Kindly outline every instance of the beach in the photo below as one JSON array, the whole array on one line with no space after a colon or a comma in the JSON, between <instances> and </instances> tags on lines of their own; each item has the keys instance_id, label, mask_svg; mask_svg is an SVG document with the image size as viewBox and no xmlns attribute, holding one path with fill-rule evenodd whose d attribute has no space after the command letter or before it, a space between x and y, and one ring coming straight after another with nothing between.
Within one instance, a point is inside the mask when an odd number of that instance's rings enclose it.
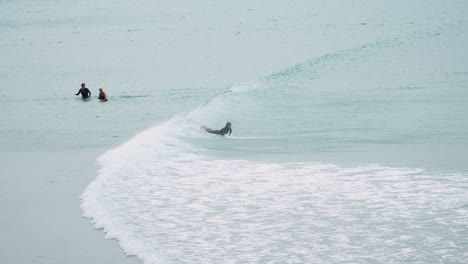
<instances>
[{"instance_id":1,"label":"beach","mask_svg":"<svg viewBox=\"0 0 468 264\"><path fill-rule=\"evenodd\" d=\"M467 53L468 5L464 2L395 1L391 3L360 1L295 1L289 4L278 1L196 2L149 1L49 1L33 2L4 1L0 3L0 148L1 261L7 263L335 263L462 263L467 257L468 141ZM222 137L206 133L200 126L219 129L231 121L233 135ZM83 82L93 94L88 100L75 95ZM99 87L107 93L109 102L97 101Z\"/></svg>"},{"instance_id":2,"label":"beach","mask_svg":"<svg viewBox=\"0 0 468 264\"><path fill-rule=\"evenodd\" d=\"M1 234L2 232L1 248L2 262L7 263L139 263L136 258L126 256L116 241L106 240L101 231L90 228L91 224L87 218L82 217L79 197L86 186L95 176L96 169L95 158L102 149L79 151L44 151L2 152L1 206L3 210L2 215Z\"/></svg>"}]
</instances>

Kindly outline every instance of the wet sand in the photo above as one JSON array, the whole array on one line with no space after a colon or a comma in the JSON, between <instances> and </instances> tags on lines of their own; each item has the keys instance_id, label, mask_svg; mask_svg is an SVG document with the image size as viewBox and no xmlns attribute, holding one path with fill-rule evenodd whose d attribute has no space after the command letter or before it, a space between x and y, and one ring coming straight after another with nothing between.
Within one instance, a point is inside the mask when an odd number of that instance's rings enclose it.
<instances>
[{"instance_id":1,"label":"wet sand","mask_svg":"<svg viewBox=\"0 0 468 264\"><path fill-rule=\"evenodd\" d=\"M134 256L126 256L117 241L105 238L102 231L93 228L90 220L82 216L79 197L86 187L96 175L97 167L94 160L105 150L101 149L76 149L65 151L7 152L0 152L0 157L2 164L0 171L0 206L2 210L0 229L2 236L0 243L0 254L2 258L2 263L16 264L25 263L88 263L113 264L117 263L128 264L142 263Z\"/></svg>"}]
</instances>

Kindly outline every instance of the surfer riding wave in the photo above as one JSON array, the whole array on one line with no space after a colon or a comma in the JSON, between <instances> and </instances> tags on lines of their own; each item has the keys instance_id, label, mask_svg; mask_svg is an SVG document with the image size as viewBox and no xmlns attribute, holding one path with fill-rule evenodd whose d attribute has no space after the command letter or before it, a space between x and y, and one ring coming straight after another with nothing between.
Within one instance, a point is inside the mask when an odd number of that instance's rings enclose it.
<instances>
[{"instance_id":1,"label":"surfer riding wave","mask_svg":"<svg viewBox=\"0 0 468 264\"><path fill-rule=\"evenodd\" d=\"M223 136L229 133L230 136L232 132L231 125L231 123L229 122L227 122L224 128L223 128L219 130L213 130L205 126L200 127L209 133L214 134L215 134Z\"/></svg>"}]
</instances>

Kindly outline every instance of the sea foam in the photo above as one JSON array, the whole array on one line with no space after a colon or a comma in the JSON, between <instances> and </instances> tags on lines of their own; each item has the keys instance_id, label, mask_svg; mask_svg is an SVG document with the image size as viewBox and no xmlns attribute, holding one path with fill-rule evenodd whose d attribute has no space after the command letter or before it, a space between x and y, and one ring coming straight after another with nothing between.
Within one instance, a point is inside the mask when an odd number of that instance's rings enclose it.
<instances>
[{"instance_id":1,"label":"sea foam","mask_svg":"<svg viewBox=\"0 0 468 264\"><path fill-rule=\"evenodd\" d=\"M108 237L118 239L127 254L136 255L146 263L460 263L467 259L468 191L468 177L462 172L373 164L364 158L359 165L347 166L331 162L315 162L310 156L351 154L371 158L378 155L397 156L401 153L426 158L442 145L446 147L465 138L462 111L453 112L444 100L433 101L433 97L445 98L436 80L445 80L458 66L446 59L448 54L464 55L464 46L455 41L448 48L445 39L453 32L462 32L465 26L462 22L459 26L443 25L430 30L406 34L322 56L300 63L253 83L234 87L210 100L205 105L186 114L182 114L143 132L99 158L100 172L81 197L84 214L105 231ZM200 125L223 125L227 121L233 121L233 137L227 138L211 135L199 129ZM447 73L438 72L433 66L419 63L428 59L429 53L432 61L442 61L447 68ZM447 127L445 116L456 116L462 125ZM404 94L394 92L416 85L425 89L412 89ZM431 110L440 117L439 121L426 117ZM450 106L467 107L460 101L450 102ZM453 94L461 94L462 86L452 89ZM382 70L390 67L393 71L389 74Z\"/></svg>"},{"instance_id":2,"label":"sea foam","mask_svg":"<svg viewBox=\"0 0 468 264\"><path fill-rule=\"evenodd\" d=\"M137 256L146 263L266 263L277 262L324 263L348 261L360 263L419 262L445 261L462 262L465 256L468 215L466 208L468 182L465 176L455 173L443 173L414 168L399 168L368 164L356 167L344 167L334 164L307 162L260 162L238 159L221 159L204 154L203 145L193 143L213 136L198 130L192 119L181 115L142 133L120 146L99 157L101 168L95 181L91 183L82 196L82 208L86 216L92 219L96 228L103 228L108 237L117 239L127 254ZM183 132L190 128L189 135Z\"/></svg>"}]
</instances>

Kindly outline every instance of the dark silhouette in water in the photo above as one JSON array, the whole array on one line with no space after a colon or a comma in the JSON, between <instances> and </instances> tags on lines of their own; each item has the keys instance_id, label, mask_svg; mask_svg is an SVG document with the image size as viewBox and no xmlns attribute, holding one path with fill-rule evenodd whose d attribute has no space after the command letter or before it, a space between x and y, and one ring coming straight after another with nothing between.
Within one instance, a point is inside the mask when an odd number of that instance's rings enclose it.
<instances>
[{"instance_id":1,"label":"dark silhouette in water","mask_svg":"<svg viewBox=\"0 0 468 264\"><path fill-rule=\"evenodd\" d=\"M79 90L77 94L74 95L78 96L81 93L83 99L86 99L90 97L91 95L91 93L89 89L87 88L86 87L85 83L82 83L81 85L81 89Z\"/></svg>"},{"instance_id":2,"label":"dark silhouette in water","mask_svg":"<svg viewBox=\"0 0 468 264\"><path fill-rule=\"evenodd\" d=\"M231 125L231 123L229 122L227 122L226 126L223 128L219 130L213 130L204 126L200 127L209 133L214 134L225 136L228 132L230 136L232 132Z\"/></svg>"}]
</instances>

